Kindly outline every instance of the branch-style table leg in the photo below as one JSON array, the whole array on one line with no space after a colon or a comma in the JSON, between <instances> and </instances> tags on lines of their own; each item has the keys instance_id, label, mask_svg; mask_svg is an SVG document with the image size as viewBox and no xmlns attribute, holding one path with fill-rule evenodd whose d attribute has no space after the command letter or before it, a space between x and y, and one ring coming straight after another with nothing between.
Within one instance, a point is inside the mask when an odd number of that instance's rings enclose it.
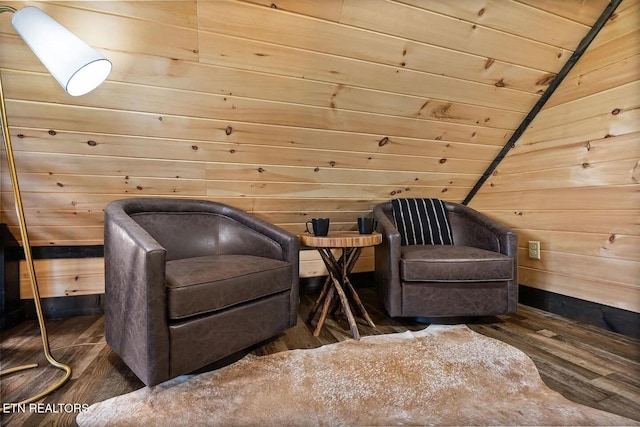
<instances>
[{"instance_id":1,"label":"branch-style table leg","mask_svg":"<svg viewBox=\"0 0 640 427\"><path fill-rule=\"evenodd\" d=\"M325 236L300 235L301 243L317 249L328 271L328 275L318 298L311 308L307 319L308 323L312 322L320 310L320 317L314 331L314 336L318 336L329 312L335 314L337 309L341 308L348 322L354 339L359 341L360 335L351 305L352 302L357 309L358 313L370 326L375 328L375 325L368 313L348 276L354 267L364 247L374 246L381 243L382 237L380 233L375 233L364 235L357 232L339 231ZM342 249L340 257L335 256L331 249Z\"/></svg>"},{"instance_id":2,"label":"branch-style table leg","mask_svg":"<svg viewBox=\"0 0 640 427\"><path fill-rule=\"evenodd\" d=\"M360 337L355 320L350 308L348 300L343 288L341 271L342 267L339 261L335 259L330 249L322 248L317 248L327 268L334 287L333 287L339 298L344 312L347 318L354 339L359 340ZM345 260L344 253L343 253L339 260Z\"/></svg>"},{"instance_id":3,"label":"branch-style table leg","mask_svg":"<svg viewBox=\"0 0 640 427\"><path fill-rule=\"evenodd\" d=\"M365 308L353 286L347 276L344 277L344 282L358 308L361 315L367 322L370 326L374 328L376 327Z\"/></svg>"},{"instance_id":4,"label":"branch-style table leg","mask_svg":"<svg viewBox=\"0 0 640 427\"><path fill-rule=\"evenodd\" d=\"M331 280L329 276L327 276L320 294L319 296L310 310L309 314L307 318L307 322L311 322L317 313L317 311L320 307L323 301L327 295L327 293L331 287Z\"/></svg>"},{"instance_id":5,"label":"branch-style table leg","mask_svg":"<svg viewBox=\"0 0 640 427\"><path fill-rule=\"evenodd\" d=\"M370 317L348 277L360 256L363 248L345 248L343 256L346 261L343 266L343 284L349 291L361 315L367 322L370 326L375 328L375 324Z\"/></svg>"},{"instance_id":6,"label":"branch-style table leg","mask_svg":"<svg viewBox=\"0 0 640 427\"><path fill-rule=\"evenodd\" d=\"M333 286L330 286L328 291L325 296L323 307L321 314L313 334L313 336L319 336L322 327L324 323L328 313L329 308L335 294L335 290ZM322 302L319 297L318 302ZM329 276L328 280L331 281L331 279Z\"/></svg>"},{"instance_id":7,"label":"branch-style table leg","mask_svg":"<svg viewBox=\"0 0 640 427\"><path fill-rule=\"evenodd\" d=\"M355 303L360 314L371 327L375 327L374 323L367 312L358 295L348 277L361 253L361 248L343 248L343 253L337 260L330 249L322 248L317 248L329 273L329 275L318 298L314 304L309 315L308 322L312 321L321 305L323 306L320 318L314 331L314 336L318 336L326 318L332 299L336 296L339 298L342 308L350 327L354 339L358 340L360 336L354 316L350 306L349 299L347 295L347 291Z\"/></svg>"}]
</instances>

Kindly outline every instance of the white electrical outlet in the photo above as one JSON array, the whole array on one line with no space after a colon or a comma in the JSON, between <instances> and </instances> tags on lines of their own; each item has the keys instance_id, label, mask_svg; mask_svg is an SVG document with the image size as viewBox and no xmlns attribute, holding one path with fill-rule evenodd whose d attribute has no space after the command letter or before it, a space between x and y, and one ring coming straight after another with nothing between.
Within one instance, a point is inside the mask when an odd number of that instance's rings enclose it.
<instances>
[{"instance_id":1,"label":"white electrical outlet","mask_svg":"<svg viewBox=\"0 0 640 427\"><path fill-rule=\"evenodd\" d=\"M528 248L529 258L534 259L541 259L540 245L540 241L529 241L528 244Z\"/></svg>"}]
</instances>

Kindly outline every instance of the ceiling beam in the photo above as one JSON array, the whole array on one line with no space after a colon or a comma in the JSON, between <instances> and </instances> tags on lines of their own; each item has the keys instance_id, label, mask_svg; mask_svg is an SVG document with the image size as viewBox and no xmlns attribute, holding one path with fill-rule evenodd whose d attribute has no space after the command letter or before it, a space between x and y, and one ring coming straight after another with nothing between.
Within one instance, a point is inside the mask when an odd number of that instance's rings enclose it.
<instances>
[{"instance_id":1,"label":"ceiling beam","mask_svg":"<svg viewBox=\"0 0 640 427\"><path fill-rule=\"evenodd\" d=\"M610 18L622 0L611 0L587 34L581 41L578 46L559 72L539 99L511 136L508 141L477 182L463 201L462 204L467 205L487 180L491 176L510 150L515 147L518 140L543 107L595 38Z\"/></svg>"}]
</instances>

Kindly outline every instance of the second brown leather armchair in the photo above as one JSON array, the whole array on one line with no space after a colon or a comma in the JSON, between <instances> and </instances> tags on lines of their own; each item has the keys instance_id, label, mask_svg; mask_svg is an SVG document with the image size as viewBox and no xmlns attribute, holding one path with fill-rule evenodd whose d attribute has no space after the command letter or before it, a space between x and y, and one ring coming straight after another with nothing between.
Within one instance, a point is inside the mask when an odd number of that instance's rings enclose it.
<instances>
[{"instance_id":1,"label":"second brown leather armchair","mask_svg":"<svg viewBox=\"0 0 640 427\"><path fill-rule=\"evenodd\" d=\"M136 198L111 202L105 209L105 307L106 341L140 379L149 387L179 375L186 374L274 336L296 324L298 300L299 267L299 240L296 236L243 211L219 203L200 200Z\"/></svg>"},{"instance_id":2,"label":"second brown leather armchair","mask_svg":"<svg viewBox=\"0 0 640 427\"><path fill-rule=\"evenodd\" d=\"M454 203L445 202L453 237L453 245L401 245L401 237L394 222L392 202L375 205L374 214L378 222L378 230L383 236L383 243L375 248L375 276L377 287L388 313L393 317L454 317L496 315L516 312L518 300L517 257L517 234L502 225L469 207Z\"/></svg>"}]
</instances>

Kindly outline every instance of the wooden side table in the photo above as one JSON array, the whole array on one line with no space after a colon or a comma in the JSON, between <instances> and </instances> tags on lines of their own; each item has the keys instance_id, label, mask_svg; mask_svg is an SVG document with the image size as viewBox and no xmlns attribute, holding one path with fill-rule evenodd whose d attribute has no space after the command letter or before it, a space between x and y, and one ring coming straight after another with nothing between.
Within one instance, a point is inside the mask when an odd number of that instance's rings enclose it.
<instances>
[{"instance_id":1,"label":"wooden side table","mask_svg":"<svg viewBox=\"0 0 640 427\"><path fill-rule=\"evenodd\" d=\"M382 243L382 236L379 232L368 235L350 232L332 232L327 236L300 235L301 244L316 248L320 254L329 274L318 298L311 309L307 322L312 323L321 305L322 310L313 335L318 336L334 299L338 299L347 318L354 339L359 341L360 335L349 302L349 297L353 300L361 316L371 327L375 326L348 277L364 247L373 246ZM340 257L336 258L331 249L342 249Z\"/></svg>"}]
</instances>

